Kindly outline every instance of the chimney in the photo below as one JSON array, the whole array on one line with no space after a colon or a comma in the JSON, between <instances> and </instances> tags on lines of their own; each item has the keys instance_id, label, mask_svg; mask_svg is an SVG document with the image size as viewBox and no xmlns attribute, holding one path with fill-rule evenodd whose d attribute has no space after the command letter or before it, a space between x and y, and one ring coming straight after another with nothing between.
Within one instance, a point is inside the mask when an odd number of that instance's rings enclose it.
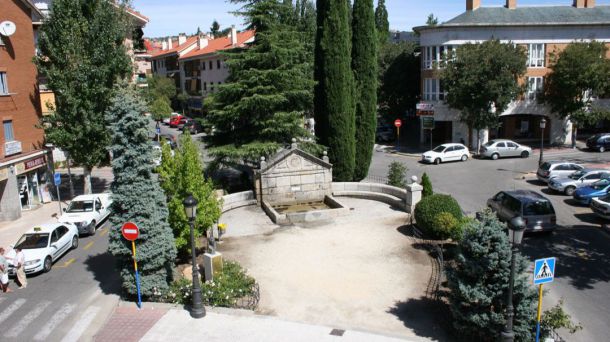
<instances>
[{"instance_id":1,"label":"chimney","mask_svg":"<svg viewBox=\"0 0 610 342\"><path fill-rule=\"evenodd\" d=\"M585 0L574 0L573 2L573 6L577 8L584 8L585 4Z\"/></svg>"},{"instance_id":2,"label":"chimney","mask_svg":"<svg viewBox=\"0 0 610 342\"><path fill-rule=\"evenodd\" d=\"M207 37L203 35L199 35L198 40L198 49L200 50L206 48L208 44L208 39Z\"/></svg>"},{"instance_id":3,"label":"chimney","mask_svg":"<svg viewBox=\"0 0 610 342\"><path fill-rule=\"evenodd\" d=\"M162 43L162 50L166 50L168 49L167 47L167 43L168 42L164 41Z\"/></svg>"},{"instance_id":4,"label":"chimney","mask_svg":"<svg viewBox=\"0 0 610 342\"><path fill-rule=\"evenodd\" d=\"M234 24L233 26L232 24L231 29L231 34L230 32L231 38L231 42L232 46L236 46L237 44L237 31Z\"/></svg>"},{"instance_id":5,"label":"chimney","mask_svg":"<svg viewBox=\"0 0 610 342\"><path fill-rule=\"evenodd\" d=\"M466 0L466 10L468 11L472 11L477 9L481 6L480 5L481 0Z\"/></svg>"},{"instance_id":6,"label":"chimney","mask_svg":"<svg viewBox=\"0 0 610 342\"><path fill-rule=\"evenodd\" d=\"M168 49L172 49L172 37L168 37L167 40L167 47Z\"/></svg>"},{"instance_id":7,"label":"chimney","mask_svg":"<svg viewBox=\"0 0 610 342\"><path fill-rule=\"evenodd\" d=\"M588 8L594 8L595 6L595 0L585 0L585 7Z\"/></svg>"},{"instance_id":8,"label":"chimney","mask_svg":"<svg viewBox=\"0 0 610 342\"><path fill-rule=\"evenodd\" d=\"M187 42L185 41L187 40L185 35L183 34L179 34L178 39L178 45L181 45Z\"/></svg>"},{"instance_id":9,"label":"chimney","mask_svg":"<svg viewBox=\"0 0 610 342\"><path fill-rule=\"evenodd\" d=\"M506 0L506 4L505 7L509 9L515 9L517 6L517 0Z\"/></svg>"}]
</instances>

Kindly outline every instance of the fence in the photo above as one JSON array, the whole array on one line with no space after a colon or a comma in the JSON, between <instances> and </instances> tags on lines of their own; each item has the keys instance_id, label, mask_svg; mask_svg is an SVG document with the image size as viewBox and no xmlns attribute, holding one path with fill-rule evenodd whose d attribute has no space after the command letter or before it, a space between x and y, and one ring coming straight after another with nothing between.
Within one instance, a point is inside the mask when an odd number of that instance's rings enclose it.
<instances>
[{"instance_id":1,"label":"fence","mask_svg":"<svg viewBox=\"0 0 610 342\"><path fill-rule=\"evenodd\" d=\"M361 182L375 183L382 184L388 184L388 180L387 177L372 175L367 175Z\"/></svg>"},{"instance_id":2,"label":"fence","mask_svg":"<svg viewBox=\"0 0 610 342\"><path fill-rule=\"evenodd\" d=\"M426 296L433 299L438 299L440 285L444 279L444 260L442 244L432 240L428 240L423 237L423 233L413 224L411 224L412 235L425 247L433 258L432 267L432 273L426 289Z\"/></svg>"}]
</instances>

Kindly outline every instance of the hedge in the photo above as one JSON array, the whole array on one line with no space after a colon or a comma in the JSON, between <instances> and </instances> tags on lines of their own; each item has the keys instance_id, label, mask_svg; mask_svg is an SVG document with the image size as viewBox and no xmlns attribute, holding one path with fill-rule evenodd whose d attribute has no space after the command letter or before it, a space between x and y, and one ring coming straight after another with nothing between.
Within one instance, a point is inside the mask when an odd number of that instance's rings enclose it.
<instances>
[{"instance_id":1,"label":"hedge","mask_svg":"<svg viewBox=\"0 0 610 342\"><path fill-rule=\"evenodd\" d=\"M433 238L438 239L446 239L450 238L459 239L460 233L453 231L461 228L461 222L463 215L460 207L457 201L451 195L433 194L422 199L415 207L414 216L418 226ZM452 215L455 220L448 219L447 215Z\"/></svg>"}]
</instances>

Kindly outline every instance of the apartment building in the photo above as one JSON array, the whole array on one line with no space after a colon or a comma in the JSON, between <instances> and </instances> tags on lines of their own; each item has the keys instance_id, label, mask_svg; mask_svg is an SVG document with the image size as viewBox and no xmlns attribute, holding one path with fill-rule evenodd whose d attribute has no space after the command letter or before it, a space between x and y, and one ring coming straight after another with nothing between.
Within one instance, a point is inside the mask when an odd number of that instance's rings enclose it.
<instances>
[{"instance_id":1,"label":"apartment building","mask_svg":"<svg viewBox=\"0 0 610 342\"><path fill-rule=\"evenodd\" d=\"M151 59L153 74L174 79L177 90L181 88L180 70L179 66L178 59L196 48L200 40L198 36L187 37L186 35L181 34L177 38L169 37L164 41L162 43L161 51L152 54Z\"/></svg>"},{"instance_id":2,"label":"apartment building","mask_svg":"<svg viewBox=\"0 0 610 342\"><path fill-rule=\"evenodd\" d=\"M37 86L37 70L32 61L35 55L35 29L42 19L43 15L30 0L0 0L0 72L0 118L2 119L3 129L0 135L0 221L18 219L21 215L21 211L37 207L47 195L42 186L46 178L46 153L43 146L44 131L36 127L41 117L40 96Z\"/></svg>"},{"instance_id":3,"label":"apartment building","mask_svg":"<svg viewBox=\"0 0 610 342\"><path fill-rule=\"evenodd\" d=\"M595 0L562 0L566 4L553 6L535 6L519 7L516 0L507 0L504 7L481 7L481 0L466 0L466 11L452 19L437 26L424 26L413 28L419 33L422 53L421 84L422 92L421 96L422 102L431 104L434 108L435 127L432 137L435 143L467 141L470 136L472 145L476 145L476 132L469 132L468 127L459 120L459 113L444 104L445 92L439 78L439 69L447 53L468 42L474 43L496 38L503 42L523 46L527 52L527 71L522 81L527 85L527 90L523 97L512 103L500 116L501 125L498 129L481 131L483 141L494 138L507 138L519 141L540 141L542 133L547 142L554 144L570 144L572 137L572 126L570 121L562 119L545 106L536 101L537 94L543 90L545 77L550 71L551 55L562 50L571 42L597 40L610 45L610 6L595 6ZM430 135L421 125L421 143L429 141ZM544 118L547 124L543 134L541 131L540 122Z\"/></svg>"}]
</instances>

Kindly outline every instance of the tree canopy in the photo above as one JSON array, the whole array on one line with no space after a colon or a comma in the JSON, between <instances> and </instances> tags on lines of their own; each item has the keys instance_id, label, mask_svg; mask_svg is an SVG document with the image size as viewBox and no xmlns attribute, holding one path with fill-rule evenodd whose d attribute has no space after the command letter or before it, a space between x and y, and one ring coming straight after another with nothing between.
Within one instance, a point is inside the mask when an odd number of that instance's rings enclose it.
<instances>
[{"instance_id":1,"label":"tree canopy","mask_svg":"<svg viewBox=\"0 0 610 342\"><path fill-rule=\"evenodd\" d=\"M378 0L378 5L375 10L375 23L377 30L379 41L380 46L384 45L389 39L389 26L388 13L387 9L385 5L385 0Z\"/></svg>"},{"instance_id":2,"label":"tree canopy","mask_svg":"<svg viewBox=\"0 0 610 342\"><path fill-rule=\"evenodd\" d=\"M379 112L386 122L390 122L397 118L402 116L410 110L413 110L420 97L420 59L417 53L417 47L415 43L405 42L393 43L389 42L380 47L379 56L379 75L378 100Z\"/></svg>"}]
</instances>

